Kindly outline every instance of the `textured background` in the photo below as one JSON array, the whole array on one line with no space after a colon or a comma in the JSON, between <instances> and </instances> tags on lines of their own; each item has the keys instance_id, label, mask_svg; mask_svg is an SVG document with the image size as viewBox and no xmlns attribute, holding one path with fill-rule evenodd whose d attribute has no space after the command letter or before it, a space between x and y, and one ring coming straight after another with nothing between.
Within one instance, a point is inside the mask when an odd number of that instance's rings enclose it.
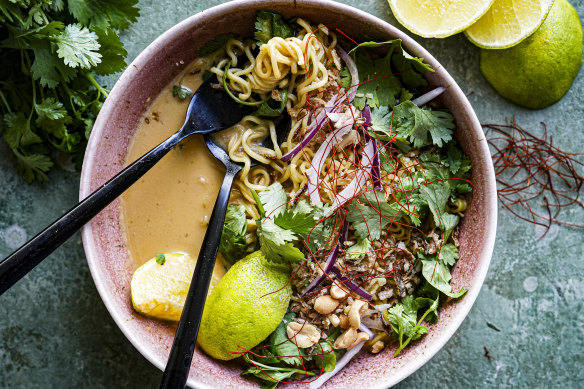
<instances>
[{"instance_id":1,"label":"textured background","mask_svg":"<svg viewBox=\"0 0 584 389\"><path fill-rule=\"evenodd\" d=\"M584 262L584 232L555 225L543 239L537 238L544 232L500 210L497 241L490 269L480 295L468 317L447 345L426 365L400 384L397 388L544 387L584 387L584 280L582 269ZM138 353L117 328L98 296L85 261L80 234L76 235L9 291L0 297L0 388L157 388L162 374ZM479 70L479 50L459 34L443 40L417 39L445 66L465 92L472 93L469 98L482 123L500 123L514 115L521 126L539 131L539 122L545 121L556 145L570 151L582 152L584 141L584 70L580 73L571 89L559 103L540 111L524 110L504 100L486 83ZM26 185L14 172L6 147L0 143L0 259L7 255L77 202L79 173L56 168L48 185ZM163 31L190 15L223 2L216 0L175 0L170 7L164 1L140 0L141 15L137 23L122 35L131 60ZM385 0L360 0L355 6L399 27ZM568 216L575 221L584 221L584 210L572 208ZM579 15L584 16L584 0L572 0ZM484 345L495 359L484 357ZM113 77L104 81L111 87L115 81Z\"/></svg>"}]
</instances>

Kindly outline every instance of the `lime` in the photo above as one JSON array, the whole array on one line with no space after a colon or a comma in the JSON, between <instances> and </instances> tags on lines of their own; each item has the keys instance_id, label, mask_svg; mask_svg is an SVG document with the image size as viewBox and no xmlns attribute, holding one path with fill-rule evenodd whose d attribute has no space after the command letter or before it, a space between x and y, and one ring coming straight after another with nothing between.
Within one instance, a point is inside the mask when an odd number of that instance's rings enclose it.
<instances>
[{"instance_id":1,"label":"lime","mask_svg":"<svg viewBox=\"0 0 584 389\"><path fill-rule=\"evenodd\" d=\"M179 321L196 263L187 253L170 253L168 254L159 254L138 268L134 273L131 283L131 297L134 309L138 312L151 317L172 321ZM217 283L225 270L218 260L211 282L210 291Z\"/></svg>"},{"instance_id":2,"label":"lime","mask_svg":"<svg viewBox=\"0 0 584 389\"><path fill-rule=\"evenodd\" d=\"M582 64L583 40L582 28L579 17L574 8L565 0L556 0L541 28L523 42L511 48L499 50L481 50L480 57L480 67L484 76L499 94L517 104L532 109L538 109L546 107L556 102L568 91Z\"/></svg>"},{"instance_id":3,"label":"lime","mask_svg":"<svg viewBox=\"0 0 584 389\"><path fill-rule=\"evenodd\" d=\"M216 359L227 360L236 358L238 354L254 347L262 341L276 329L287 310L292 292L288 282L289 276L287 271L274 267L265 261L260 251L249 255L233 265L213 290L206 303L198 336L198 342L205 352Z\"/></svg>"},{"instance_id":4,"label":"lime","mask_svg":"<svg viewBox=\"0 0 584 389\"><path fill-rule=\"evenodd\" d=\"M493 5L484 16L466 30L465 34L470 41L481 48L492 49L500 49L512 47L525 39L535 32L543 22L552 6L554 0L495 0Z\"/></svg>"},{"instance_id":5,"label":"lime","mask_svg":"<svg viewBox=\"0 0 584 389\"><path fill-rule=\"evenodd\" d=\"M491 6L494 0L388 0L392 11L397 20L405 27L412 32L423 37L434 38L440 38L450 36L464 30L477 21Z\"/></svg>"}]
</instances>

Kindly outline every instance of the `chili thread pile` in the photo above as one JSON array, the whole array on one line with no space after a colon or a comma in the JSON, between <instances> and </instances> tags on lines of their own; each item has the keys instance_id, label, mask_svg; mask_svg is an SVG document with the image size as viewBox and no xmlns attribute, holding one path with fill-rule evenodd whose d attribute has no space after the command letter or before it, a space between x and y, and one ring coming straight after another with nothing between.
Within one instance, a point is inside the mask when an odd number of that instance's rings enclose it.
<instances>
[{"instance_id":1,"label":"chili thread pile","mask_svg":"<svg viewBox=\"0 0 584 389\"><path fill-rule=\"evenodd\" d=\"M504 208L520 219L545 228L544 236L554 223L576 228L584 228L584 224L578 224L566 221L561 210L576 205L584 209L584 205L579 198L584 178L578 170L584 165L578 158L584 156L584 153L568 153L553 144L553 137L548 135L546 124L542 122L544 133L539 137L519 126L514 119L507 119L508 124L482 124L491 150L498 188L498 199Z\"/></svg>"}]
</instances>

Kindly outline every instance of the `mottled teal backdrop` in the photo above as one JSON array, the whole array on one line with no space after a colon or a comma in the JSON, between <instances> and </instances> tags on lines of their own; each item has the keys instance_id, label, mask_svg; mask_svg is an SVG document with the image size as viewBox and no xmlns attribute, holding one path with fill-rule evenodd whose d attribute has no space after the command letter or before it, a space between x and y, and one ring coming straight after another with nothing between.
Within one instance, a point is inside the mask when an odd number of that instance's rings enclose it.
<instances>
[{"instance_id":1,"label":"mottled teal backdrop","mask_svg":"<svg viewBox=\"0 0 584 389\"><path fill-rule=\"evenodd\" d=\"M479 297L466 320L445 347L426 365L400 384L399 388L559 387L566 388L584 387L584 231L555 226L542 240L541 231L500 210L496 245L490 269ZM157 388L162 374L137 352L117 328L99 297L87 267L80 234L76 235L9 291L0 297L0 388ZM556 145L572 151L581 153L584 148L584 71L580 73L570 91L559 103L540 111L524 110L504 100L486 83L479 70L479 50L460 35L440 40L417 39L442 63L466 92L481 122L502 122L513 114L523 126L539 130L539 122L545 121ZM77 202L79 173L56 168L50 175L51 182L46 185L27 185L14 173L12 160L5 146L0 144L0 258L4 257ZM122 37L131 60L161 33L188 16L223 2L218 0L183 0L165 1L145 0L140 2L141 14L139 19ZM385 0L344 1L400 27ZM568 215L572 220L584 221L584 210L573 208ZM573 4L582 18L584 14L584 0L572 0ZM494 359L487 359L484 354L485 345ZM112 87L113 77L105 81Z\"/></svg>"}]
</instances>

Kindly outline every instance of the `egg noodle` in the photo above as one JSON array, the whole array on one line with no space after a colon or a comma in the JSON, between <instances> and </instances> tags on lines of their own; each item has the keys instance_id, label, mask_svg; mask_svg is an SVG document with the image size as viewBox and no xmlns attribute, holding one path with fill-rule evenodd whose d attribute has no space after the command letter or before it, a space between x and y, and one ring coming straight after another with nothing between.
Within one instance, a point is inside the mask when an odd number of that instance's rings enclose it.
<instances>
[{"instance_id":1,"label":"egg noodle","mask_svg":"<svg viewBox=\"0 0 584 389\"><path fill-rule=\"evenodd\" d=\"M258 94L262 100L270 97L275 89L287 89L286 109L291 113L291 128L287 139L282 144L278 145L274 121L252 116L247 116L231 130L228 136L227 150L232 160L243 163L244 167L235 184L235 189L232 196L232 202L244 205L249 216L254 219L259 217L250 189L263 190L272 182L271 175L276 174L277 180L296 193L306 187L306 173L317 146L306 148L287 163L279 160L283 155L299 143L293 139L304 134L309 125L315 120L314 112L309 112L305 107L309 99L323 107L325 102L322 98L323 93L333 80L333 86L340 68L331 68L330 53L337 44L336 35L323 26L315 28L299 17L296 21L300 28L297 36L286 38L275 37L260 47L257 56L251 53L256 47L256 42L252 40L229 39L225 47L225 56L209 69L221 83L225 71L228 86L237 93L238 98L245 101L253 99L252 94ZM272 150L259 144L269 135L274 146ZM251 158L262 164L251 168ZM245 64L237 59L243 52L245 56Z\"/></svg>"}]
</instances>

